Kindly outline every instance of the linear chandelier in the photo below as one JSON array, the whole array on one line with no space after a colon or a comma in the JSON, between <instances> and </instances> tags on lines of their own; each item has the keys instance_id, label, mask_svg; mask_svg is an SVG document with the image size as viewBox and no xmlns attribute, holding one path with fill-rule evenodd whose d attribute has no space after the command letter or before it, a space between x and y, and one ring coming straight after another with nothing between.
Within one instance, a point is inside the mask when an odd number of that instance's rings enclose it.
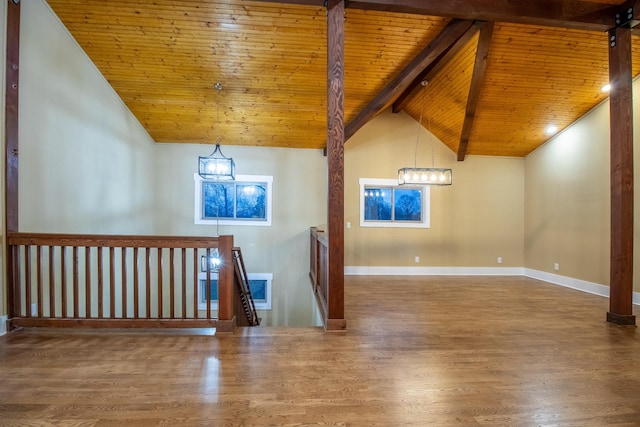
<instances>
[{"instance_id":1,"label":"linear chandelier","mask_svg":"<svg viewBox=\"0 0 640 427\"><path fill-rule=\"evenodd\" d=\"M407 184L414 185L447 186L452 185L452 169L434 167L434 150L431 130L429 121L429 129L432 154L432 163L431 167L417 167L417 155L418 147L422 125L422 112L421 110L414 156L414 167L405 167L398 170L398 181L399 185L403 185ZM423 87L423 106L424 104L424 96L428 82L424 80L420 83Z\"/></svg>"}]
</instances>

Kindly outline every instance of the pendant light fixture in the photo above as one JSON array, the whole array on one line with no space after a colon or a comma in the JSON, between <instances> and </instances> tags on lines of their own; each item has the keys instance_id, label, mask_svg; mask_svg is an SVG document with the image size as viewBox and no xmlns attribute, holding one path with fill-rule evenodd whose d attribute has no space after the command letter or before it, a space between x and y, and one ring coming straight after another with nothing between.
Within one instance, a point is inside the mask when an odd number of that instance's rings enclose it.
<instances>
[{"instance_id":1,"label":"pendant light fixture","mask_svg":"<svg viewBox=\"0 0 640 427\"><path fill-rule=\"evenodd\" d=\"M231 181L235 180L235 164L232 158L224 156L221 151L219 141L217 136L219 127L219 106L218 97L219 93L222 89L222 84L218 82L214 86L217 92L216 95L216 144L215 149L212 154L206 157L199 156L198 174L204 179Z\"/></svg>"},{"instance_id":2,"label":"pendant light fixture","mask_svg":"<svg viewBox=\"0 0 640 427\"><path fill-rule=\"evenodd\" d=\"M403 185L407 184L412 185L447 186L452 185L452 170L445 168L434 168L434 146L429 121L429 130L432 154L432 163L431 167L417 167L417 154L420 135L422 124L422 107L421 109L414 158L414 166L402 168L398 170L398 181L399 185ZM426 93L427 80L423 80L421 84L423 87L423 107L424 105L424 96Z\"/></svg>"}]
</instances>

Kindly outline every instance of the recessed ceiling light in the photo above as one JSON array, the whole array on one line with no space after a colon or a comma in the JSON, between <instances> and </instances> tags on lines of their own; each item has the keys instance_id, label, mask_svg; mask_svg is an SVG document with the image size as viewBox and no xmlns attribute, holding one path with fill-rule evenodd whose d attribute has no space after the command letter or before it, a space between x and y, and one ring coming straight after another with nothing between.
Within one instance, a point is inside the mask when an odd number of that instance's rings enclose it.
<instances>
[{"instance_id":1,"label":"recessed ceiling light","mask_svg":"<svg viewBox=\"0 0 640 427\"><path fill-rule=\"evenodd\" d=\"M545 131L547 135L551 135L555 134L558 130L557 126L553 125L549 125L546 129Z\"/></svg>"},{"instance_id":2,"label":"recessed ceiling light","mask_svg":"<svg viewBox=\"0 0 640 427\"><path fill-rule=\"evenodd\" d=\"M611 85L609 84L605 84L605 85L601 87L601 91L604 92L609 92L611 89Z\"/></svg>"}]
</instances>

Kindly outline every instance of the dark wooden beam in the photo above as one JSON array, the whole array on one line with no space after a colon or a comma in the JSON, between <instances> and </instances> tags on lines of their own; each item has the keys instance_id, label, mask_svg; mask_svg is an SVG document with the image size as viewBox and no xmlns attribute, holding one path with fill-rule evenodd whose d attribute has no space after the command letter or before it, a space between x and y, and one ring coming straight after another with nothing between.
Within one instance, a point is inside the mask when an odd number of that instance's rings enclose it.
<instances>
[{"instance_id":1,"label":"dark wooden beam","mask_svg":"<svg viewBox=\"0 0 640 427\"><path fill-rule=\"evenodd\" d=\"M328 243L328 286L326 330L346 330L346 322L344 316L344 143L345 139L344 116L344 19L345 5L343 0L329 0L327 6L327 145L328 169L328 216L327 221Z\"/></svg>"},{"instance_id":2,"label":"dark wooden beam","mask_svg":"<svg viewBox=\"0 0 640 427\"><path fill-rule=\"evenodd\" d=\"M457 158L458 161L464 161L475 117L476 110L484 78L486 68L487 58L493 33L494 23L488 21L481 30L479 38L474 67L466 108L465 117L461 134L460 142L458 147Z\"/></svg>"},{"instance_id":3,"label":"dark wooden beam","mask_svg":"<svg viewBox=\"0 0 640 427\"><path fill-rule=\"evenodd\" d=\"M6 43L6 72L5 115L5 157L4 161L5 173L5 234L11 232L17 232L19 227L18 218L18 149L19 145L18 132L18 99L19 77L20 27L20 1L7 0ZM8 257L5 277L7 285L7 314L10 319L16 316L19 311L20 303L18 257L17 252L7 244L4 250Z\"/></svg>"},{"instance_id":4,"label":"dark wooden beam","mask_svg":"<svg viewBox=\"0 0 640 427\"><path fill-rule=\"evenodd\" d=\"M396 113L400 112L405 106L408 101L418 92L421 87L421 82L431 80L446 64L450 62L461 49L470 41L480 28L484 25L484 21L476 21L461 37L450 46L431 64L424 70L420 74L396 100L392 106L392 111Z\"/></svg>"},{"instance_id":5,"label":"dark wooden beam","mask_svg":"<svg viewBox=\"0 0 640 427\"><path fill-rule=\"evenodd\" d=\"M5 232L18 232L18 226L18 114L19 62L20 34L20 3L13 0L7 0L8 7L7 12L6 84L5 129L5 138L6 142L5 153L5 177L6 181L5 198L5 209L6 215Z\"/></svg>"},{"instance_id":6,"label":"dark wooden beam","mask_svg":"<svg viewBox=\"0 0 640 427\"><path fill-rule=\"evenodd\" d=\"M442 32L410 62L408 66L389 82L386 86L345 128L345 140L347 140L352 136L365 124L374 117L387 105L398 97L420 74L424 70L447 50L451 46L467 32L474 22L466 21L454 20L446 26Z\"/></svg>"},{"instance_id":7,"label":"dark wooden beam","mask_svg":"<svg viewBox=\"0 0 640 427\"><path fill-rule=\"evenodd\" d=\"M611 85L610 100L610 145L611 177L611 236L610 271L610 310L607 314L607 320L612 323L623 325L635 325L635 317L632 313L634 216L633 124L632 75L631 50L631 28L617 28L609 31L609 79Z\"/></svg>"},{"instance_id":8,"label":"dark wooden beam","mask_svg":"<svg viewBox=\"0 0 640 427\"><path fill-rule=\"evenodd\" d=\"M349 9L357 9L419 14L469 20L478 20L562 27L604 32L615 26L614 14L622 7L605 3L577 0L543 0L527 1L497 0L460 0L454 1L432 0L349 0L348 5ZM296 4L314 6L321 6L324 2L311 0L261 0L276 3ZM635 0L630 4L635 4Z\"/></svg>"}]
</instances>

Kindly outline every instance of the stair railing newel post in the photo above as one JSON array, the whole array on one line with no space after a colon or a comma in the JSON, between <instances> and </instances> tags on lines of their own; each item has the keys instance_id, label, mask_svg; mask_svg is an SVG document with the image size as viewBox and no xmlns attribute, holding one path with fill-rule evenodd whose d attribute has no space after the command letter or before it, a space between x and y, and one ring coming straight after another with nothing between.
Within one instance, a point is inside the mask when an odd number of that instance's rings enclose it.
<instances>
[{"instance_id":1,"label":"stair railing newel post","mask_svg":"<svg viewBox=\"0 0 640 427\"><path fill-rule=\"evenodd\" d=\"M220 260L220 264L218 272L218 296L219 300L218 311L218 331L223 332L233 332L236 325L236 317L234 311L234 269L232 255L234 240L232 235L226 235L218 237L218 252Z\"/></svg>"}]
</instances>

